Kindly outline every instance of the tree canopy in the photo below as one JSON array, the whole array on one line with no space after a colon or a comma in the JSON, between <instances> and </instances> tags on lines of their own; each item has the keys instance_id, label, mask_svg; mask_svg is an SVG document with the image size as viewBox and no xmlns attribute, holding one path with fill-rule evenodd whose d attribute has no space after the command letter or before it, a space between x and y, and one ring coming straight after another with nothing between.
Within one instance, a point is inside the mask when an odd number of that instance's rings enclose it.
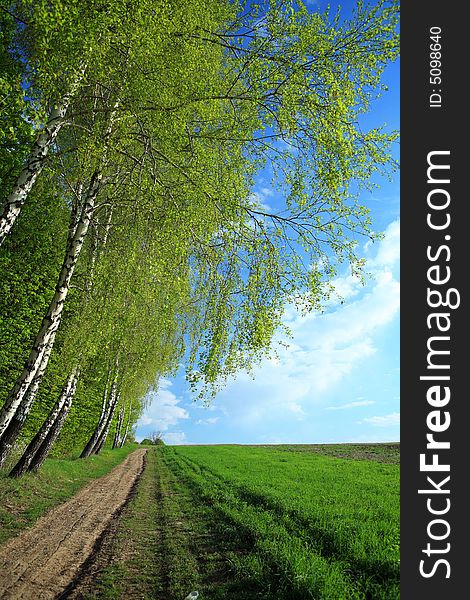
<instances>
[{"instance_id":1,"label":"tree canopy","mask_svg":"<svg viewBox=\"0 0 470 600\"><path fill-rule=\"evenodd\" d=\"M270 352L286 302L305 310L318 310L331 291L330 281L344 260L359 277L364 265L356 252L358 236L374 237L367 208L360 202L360 189L371 187L374 173L394 169L390 149L398 134L379 128L365 128L362 117L382 90L382 70L398 55L398 4L384 0L372 5L359 2L351 18L308 10L302 3L284 0L246 4L219 0L95 2L23 0L4 4L0 11L3 44L0 55L3 112L0 133L3 244L0 248L2 331L0 392L5 403L0 415L0 453L4 460L17 440L32 439L60 395L67 388L69 413L54 451L68 452L116 431L115 440L122 440L142 412L147 392L184 362L193 388L208 401L225 379ZM273 173L272 184L284 201L275 211L262 205L253 191L257 176L267 165Z\"/></svg>"}]
</instances>

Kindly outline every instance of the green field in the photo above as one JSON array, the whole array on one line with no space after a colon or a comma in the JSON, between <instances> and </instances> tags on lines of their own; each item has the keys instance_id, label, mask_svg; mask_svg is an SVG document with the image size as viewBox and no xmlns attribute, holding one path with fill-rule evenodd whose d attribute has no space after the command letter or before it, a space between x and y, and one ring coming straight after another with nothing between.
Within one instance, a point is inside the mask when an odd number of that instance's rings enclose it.
<instances>
[{"instance_id":1,"label":"green field","mask_svg":"<svg viewBox=\"0 0 470 600\"><path fill-rule=\"evenodd\" d=\"M199 590L199 600L301 600L398 600L399 591L399 444L389 445L315 445L264 447L242 446L195 446L159 447L148 454L147 466L134 499L126 509L112 544L113 560L92 584L88 598L130 598L180 600L193 590Z\"/></svg>"},{"instance_id":2,"label":"green field","mask_svg":"<svg viewBox=\"0 0 470 600\"><path fill-rule=\"evenodd\" d=\"M399 469L397 465L367 460L347 460L310 452L281 449L234 446L164 448L162 458L178 480L193 491L196 502L210 505L220 513L222 519L236 528L237 536L243 538L244 551L232 558L235 569L246 581L253 583L254 597L275 598L314 598L323 600L384 599L399 598Z\"/></svg>"},{"instance_id":3,"label":"green field","mask_svg":"<svg viewBox=\"0 0 470 600\"><path fill-rule=\"evenodd\" d=\"M222 446L162 446L149 448L145 469L133 497L95 558L95 567L81 581L77 598L100 599L183 600L191 591L198 590L200 600L399 600L399 444L342 445ZM29 525L49 507L71 495L91 478L102 475L123 459L135 446L81 461L48 460L42 473L30 475L20 480L1 479L6 504L0 511L0 519L6 538Z\"/></svg>"}]
</instances>

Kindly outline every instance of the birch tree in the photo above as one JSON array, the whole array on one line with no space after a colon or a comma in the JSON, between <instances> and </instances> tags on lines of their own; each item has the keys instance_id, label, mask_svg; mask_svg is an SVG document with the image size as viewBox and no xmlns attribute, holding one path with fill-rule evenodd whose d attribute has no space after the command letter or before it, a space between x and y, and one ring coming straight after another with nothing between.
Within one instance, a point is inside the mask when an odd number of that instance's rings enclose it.
<instances>
[{"instance_id":1,"label":"birch tree","mask_svg":"<svg viewBox=\"0 0 470 600\"><path fill-rule=\"evenodd\" d=\"M54 0L47 2L31 0L8 3L3 9L16 28L10 42L11 52L19 55L26 66L22 74L22 86L28 90L29 101L25 105L26 113L33 122L35 138L24 158L23 163L9 192L1 199L2 209L0 216L0 246L11 230L28 196L46 164L46 160L62 128L71 124L68 115L71 103L76 96L90 85L87 75L94 80L117 59L111 46L117 24L124 24L126 9L119 1L112 2L108 11L97 9L87 3L78 3L67 0Z\"/></svg>"},{"instance_id":2,"label":"birch tree","mask_svg":"<svg viewBox=\"0 0 470 600\"><path fill-rule=\"evenodd\" d=\"M110 417L112 418L117 402L118 391L117 390L119 373L118 372L118 361L116 360L114 372L108 371L106 384L103 397L101 412L98 422L89 440L83 450L80 456L81 458L85 458L94 453L95 449L102 438Z\"/></svg>"},{"instance_id":3,"label":"birch tree","mask_svg":"<svg viewBox=\"0 0 470 600\"><path fill-rule=\"evenodd\" d=\"M19 477L25 473L33 462L37 469L39 461L44 459L56 436L60 431L61 425L56 425L58 420L64 421L66 417L63 417L65 410L67 414L74 397L79 376L79 372L74 369L68 377L65 383L60 395L40 429L30 442L20 459L10 473L10 477ZM35 459L36 455L40 450L40 455ZM49 440L45 445L44 442L49 438ZM50 433L54 430L53 434Z\"/></svg>"},{"instance_id":4,"label":"birch tree","mask_svg":"<svg viewBox=\"0 0 470 600\"><path fill-rule=\"evenodd\" d=\"M69 413L72 402L73 401L74 389L69 393L45 438L32 458L27 471L35 472L40 468L48 455L58 436Z\"/></svg>"},{"instance_id":5,"label":"birch tree","mask_svg":"<svg viewBox=\"0 0 470 600\"><path fill-rule=\"evenodd\" d=\"M37 335L24 369L8 396L0 414L0 456L5 456L11 448L11 438L16 436L24 418L15 420L15 416L18 411L26 412L25 407L29 410L38 387L32 383L39 380L37 375L45 370L52 350L56 333L60 324L64 303L68 293L71 279L87 234L96 200L102 184L104 163L106 159L106 146L111 135L114 112L111 111L104 135L104 151L82 195L78 200L78 209L76 214L72 213L71 220L63 264L57 282L55 292ZM3 436L12 422L15 426L9 428L7 441Z\"/></svg>"},{"instance_id":6,"label":"birch tree","mask_svg":"<svg viewBox=\"0 0 470 600\"><path fill-rule=\"evenodd\" d=\"M275 2L243 7L227 2L152 3L141 0L130 8L120 4L112 25L95 29L102 34L107 58L86 66L86 80L67 105L67 126L57 133L47 173L70 215L66 252L52 299L27 360L0 414L0 440L6 453L29 411L59 334L63 356L79 356L72 350L81 347L83 377L93 388L93 424L85 422L90 451L102 447L121 397L121 406L140 398L184 356L189 380L208 400L224 379L268 353L286 302L307 310L319 309L331 290L330 283L341 261L349 262L352 272L361 277L362 263L355 250L361 235L375 239L367 209L360 202L360 189L369 186L375 172L393 168L389 150L397 134L376 128L366 128L360 119L381 89L380 77L386 64L397 56L397 4L382 1L371 7L360 3L349 21L290 2ZM254 192L256 177L264 167L272 170L272 186L278 195L278 211L262 205ZM120 351L119 386L105 388L106 368ZM72 282L77 290L64 330L58 331ZM57 99L67 94L62 84L57 86ZM78 417L79 398L70 409ZM60 2L47 3L47 16L51 6L62 7ZM107 400L101 406L98 388Z\"/></svg>"},{"instance_id":7,"label":"birch tree","mask_svg":"<svg viewBox=\"0 0 470 600\"><path fill-rule=\"evenodd\" d=\"M119 447L123 447L127 440L129 433L132 420L132 416L133 403L131 398L127 408L127 418L125 427L120 437L119 443ZM125 416L126 418L125 412L123 412L122 422L124 422Z\"/></svg>"},{"instance_id":8,"label":"birch tree","mask_svg":"<svg viewBox=\"0 0 470 600\"><path fill-rule=\"evenodd\" d=\"M120 410L119 409L116 425L115 431L112 448L114 449L121 446L120 445L121 433L123 422L124 415L123 410L122 406Z\"/></svg>"}]
</instances>

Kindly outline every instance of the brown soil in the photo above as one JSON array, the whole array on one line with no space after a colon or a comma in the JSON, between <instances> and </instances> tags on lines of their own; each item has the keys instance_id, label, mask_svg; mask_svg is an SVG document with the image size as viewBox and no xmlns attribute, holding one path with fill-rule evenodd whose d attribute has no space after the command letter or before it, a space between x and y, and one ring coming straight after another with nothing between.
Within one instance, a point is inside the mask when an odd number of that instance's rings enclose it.
<instances>
[{"instance_id":1,"label":"brown soil","mask_svg":"<svg viewBox=\"0 0 470 600\"><path fill-rule=\"evenodd\" d=\"M136 481L143 469L146 450L140 449L129 455L123 463L101 478L94 480L69 500L40 518L33 527L5 544L0 550L0 598L13 600L22 599L47 600L55 598L74 580L80 568L91 554L97 541L111 521L116 512L121 509L129 497Z\"/></svg>"}]
</instances>

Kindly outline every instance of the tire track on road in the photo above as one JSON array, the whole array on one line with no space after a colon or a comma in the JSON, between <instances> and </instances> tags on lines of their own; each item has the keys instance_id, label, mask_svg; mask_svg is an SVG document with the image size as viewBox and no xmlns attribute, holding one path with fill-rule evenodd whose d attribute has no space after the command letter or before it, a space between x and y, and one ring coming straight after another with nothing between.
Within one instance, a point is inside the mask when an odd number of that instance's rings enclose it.
<instances>
[{"instance_id":1,"label":"tire track on road","mask_svg":"<svg viewBox=\"0 0 470 600\"><path fill-rule=\"evenodd\" d=\"M127 457L125 461L106 475L89 483L72 498L40 518L33 527L7 542L0 550L0 597L4 600L35 599L52 600L66 588L75 577L79 569L92 552L95 543L109 523L116 512L121 508L128 498L135 482L143 470L146 450L138 449Z\"/></svg>"}]
</instances>

